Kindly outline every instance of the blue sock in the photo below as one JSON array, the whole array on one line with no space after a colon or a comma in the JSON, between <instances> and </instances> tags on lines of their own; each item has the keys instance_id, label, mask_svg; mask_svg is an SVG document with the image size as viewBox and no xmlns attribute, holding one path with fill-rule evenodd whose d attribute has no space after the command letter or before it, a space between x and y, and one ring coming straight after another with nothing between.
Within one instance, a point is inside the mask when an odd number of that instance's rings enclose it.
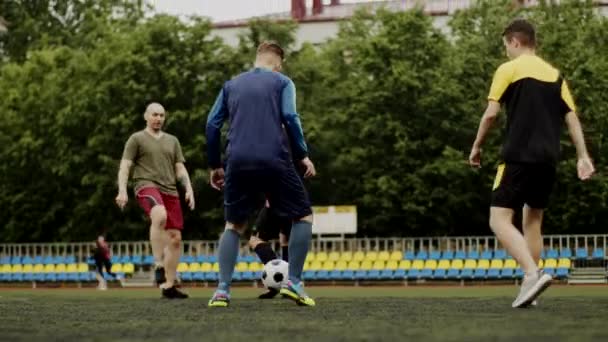
<instances>
[{"instance_id":1,"label":"blue sock","mask_svg":"<svg viewBox=\"0 0 608 342\"><path fill-rule=\"evenodd\" d=\"M300 282L302 277L302 273L312 235L312 223L305 221L298 221L293 224L289 241L288 251L289 257L289 280L296 284Z\"/></svg>"},{"instance_id":2,"label":"blue sock","mask_svg":"<svg viewBox=\"0 0 608 342\"><path fill-rule=\"evenodd\" d=\"M222 235L219 241L218 253L219 269L219 282L218 289L228 291L230 286L239 250L240 235L234 229L226 229Z\"/></svg>"}]
</instances>

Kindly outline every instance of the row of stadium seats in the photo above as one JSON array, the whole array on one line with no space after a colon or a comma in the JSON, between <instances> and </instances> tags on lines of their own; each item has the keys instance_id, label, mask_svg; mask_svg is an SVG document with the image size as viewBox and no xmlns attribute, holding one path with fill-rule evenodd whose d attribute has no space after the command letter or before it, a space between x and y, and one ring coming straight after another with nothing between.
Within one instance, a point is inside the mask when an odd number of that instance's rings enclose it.
<instances>
[{"instance_id":1,"label":"row of stadium seats","mask_svg":"<svg viewBox=\"0 0 608 342\"><path fill-rule=\"evenodd\" d=\"M434 251L430 252L422 251L415 253L410 251L406 252L397 251L343 252L326 252L308 253L307 262L318 261L322 262L329 261L359 261L389 261L412 260L452 260L457 259L488 260L497 259L501 260L512 259L504 250L486 250L481 252L473 251L466 252L462 251ZM0 257L0 264L44 265L73 264L77 262L75 256L38 256L34 257L24 256ZM573 259L606 259L605 249L597 248L590 255L585 248L577 248L573 256L571 249L563 249L559 250L553 249L543 250L541 258L546 259ZM132 255L112 256L112 263L143 265L152 265L154 261L152 256ZM214 255L199 255L195 256L187 255L182 257L180 261L186 263L216 263L218 258ZM238 257L238 262L260 262L256 255L247 255ZM85 261L90 264L95 263L91 257Z\"/></svg>"},{"instance_id":2,"label":"row of stadium seats","mask_svg":"<svg viewBox=\"0 0 608 342\"><path fill-rule=\"evenodd\" d=\"M74 264L62 264L56 265L50 264L44 265L40 264L32 265L24 265L18 264L14 265L6 264L0 266L0 281L6 282L10 281L15 282L23 281L28 282L33 281L46 282L95 281L95 272L91 271L89 265L85 263ZM135 265L130 264L112 264L112 273L116 273L118 278L123 278L134 273ZM110 281L112 278L108 273L103 276Z\"/></svg>"}]
</instances>

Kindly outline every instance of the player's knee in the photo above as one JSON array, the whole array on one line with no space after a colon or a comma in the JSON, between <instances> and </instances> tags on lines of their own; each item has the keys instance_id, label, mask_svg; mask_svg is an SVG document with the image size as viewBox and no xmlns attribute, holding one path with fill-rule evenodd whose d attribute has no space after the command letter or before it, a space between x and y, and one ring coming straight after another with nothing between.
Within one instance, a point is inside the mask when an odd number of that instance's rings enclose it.
<instances>
[{"instance_id":1,"label":"player's knee","mask_svg":"<svg viewBox=\"0 0 608 342\"><path fill-rule=\"evenodd\" d=\"M157 225L163 227L165 226L167 219L167 213L165 207L160 205L158 205L153 207L150 213L150 217L153 225Z\"/></svg>"},{"instance_id":2,"label":"player's knee","mask_svg":"<svg viewBox=\"0 0 608 342\"><path fill-rule=\"evenodd\" d=\"M225 230L232 230L236 232L240 235L244 234L244 233L246 229L246 223L238 223L227 222L225 228Z\"/></svg>"},{"instance_id":3,"label":"player's knee","mask_svg":"<svg viewBox=\"0 0 608 342\"><path fill-rule=\"evenodd\" d=\"M170 243L171 247L177 249L181 247L182 236L181 235L181 231L177 230L171 230L169 231Z\"/></svg>"},{"instance_id":4,"label":"player's knee","mask_svg":"<svg viewBox=\"0 0 608 342\"><path fill-rule=\"evenodd\" d=\"M299 219L298 221L304 221L308 222L312 224L313 222L313 215L311 214L312 215L308 215Z\"/></svg>"}]
</instances>

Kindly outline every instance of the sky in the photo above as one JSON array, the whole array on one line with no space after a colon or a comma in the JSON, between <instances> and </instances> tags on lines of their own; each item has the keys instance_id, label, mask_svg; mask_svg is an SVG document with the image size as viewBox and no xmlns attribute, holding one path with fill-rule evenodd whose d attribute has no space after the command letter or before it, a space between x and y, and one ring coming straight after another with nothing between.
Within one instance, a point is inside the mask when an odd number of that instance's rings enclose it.
<instances>
[{"instance_id":1,"label":"sky","mask_svg":"<svg viewBox=\"0 0 608 342\"><path fill-rule=\"evenodd\" d=\"M186 16L195 14L201 16L211 17L213 22L241 19L273 13L289 11L291 6L291 0L146 0L155 7L157 12ZM364 2L370 0L342 0L342 3L357 2ZM312 0L307 0L308 7L311 7ZM324 2L329 2L329 0L324 0Z\"/></svg>"}]
</instances>

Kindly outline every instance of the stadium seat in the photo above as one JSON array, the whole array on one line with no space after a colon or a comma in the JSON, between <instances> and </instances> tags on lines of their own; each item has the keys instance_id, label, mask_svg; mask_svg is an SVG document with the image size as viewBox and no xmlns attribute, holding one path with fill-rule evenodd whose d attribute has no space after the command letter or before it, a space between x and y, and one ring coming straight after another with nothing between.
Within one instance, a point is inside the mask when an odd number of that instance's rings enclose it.
<instances>
[{"instance_id":1,"label":"stadium seat","mask_svg":"<svg viewBox=\"0 0 608 342\"><path fill-rule=\"evenodd\" d=\"M399 262L394 260L390 260L386 262L385 270L386 269L391 270L393 271L399 268Z\"/></svg>"},{"instance_id":2,"label":"stadium seat","mask_svg":"<svg viewBox=\"0 0 608 342\"><path fill-rule=\"evenodd\" d=\"M389 280L393 279L394 271L394 270L389 269L385 269L380 271L379 279L385 280Z\"/></svg>"},{"instance_id":3,"label":"stadium seat","mask_svg":"<svg viewBox=\"0 0 608 342\"><path fill-rule=\"evenodd\" d=\"M602 260L605 259L606 256L605 255L604 249L600 248L595 248L592 254L592 258L594 259L598 259Z\"/></svg>"},{"instance_id":4,"label":"stadium seat","mask_svg":"<svg viewBox=\"0 0 608 342\"><path fill-rule=\"evenodd\" d=\"M480 258L479 252L477 251L469 251L467 254L467 259L471 259L476 260Z\"/></svg>"},{"instance_id":5,"label":"stadium seat","mask_svg":"<svg viewBox=\"0 0 608 342\"><path fill-rule=\"evenodd\" d=\"M352 261L349 262L347 268L349 270L355 271L360 269L360 262L352 260Z\"/></svg>"},{"instance_id":6,"label":"stadium seat","mask_svg":"<svg viewBox=\"0 0 608 342\"><path fill-rule=\"evenodd\" d=\"M538 265L537 263L538 268L542 269L544 266L544 261L543 259L539 259Z\"/></svg>"},{"instance_id":7,"label":"stadium seat","mask_svg":"<svg viewBox=\"0 0 608 342\"><path fill-rule=\"evenodd\" d=\"M339 260L341 256L339 252L333 251L335 252L330 252L328 256L328 260L331 261L335 262Z\"/></svg>"},{"instance_id":8,"label":"stadium seat","mask_svg":"<svg viewBox=\"0 0 608 342\"><path fill-rule=\"evenodd\" d=\"M409 260L402 260L399 262L398 269L409 270L411 268L412 264L413 263Z\"/></svg>"},{"instance_id":9,"label":"stadium seat","mask_svg":"<svg viewBox=\"0 0 608 342\"><path fill-rule=\"evenodd\" d=\"M340 255L340 260L342 260L348 262L352 260L353 258L353 253L349 251L345 252L342 252Z\"/></svg>"},{"instance_id":10,"label":"stadium seat","mask_svg":"<svg viewBox=\"0 0 608 342\"><path fill-rule=\"evenodd\" d=\"M375 261L378 259L378 253L374 251L371 251L366 253L365 258L364 260Z\"/></svg>"},{"instance_id":11,"label":"stadium seat","mask_svg":"<svg viewBox=\"0 0 608 342\"><path fill-rule=\"evenodd\" d=\"M586 248L577 248L575 254L575 258L578 259L587 259L588 257L588 253Z\"/></svg>"},{"instance_id":12,"label":"stadium seat","mask_svg":"<svg viewBox=\"0 0 608 342\"><path fill-rule=\"evenodd\" d=\"M473 276L474 270L470 268L463 268L460 273L460 278L465 279L469 279L473 278Z\"/></svg>"},{"instance_id":13,"label":"stadium seat","mask_svg":"<svg viewBox=\"0 0 608 342\"><path fill-rule=\"evenodd\" d=\"M19 264L23 263L22 262L22 257L20 256L12 256L10 260L10 264L14 265Z\"/></svg>"},{"instance_id":14,"label":"stadium seat","mask_svg":"<svg viewBox=\"0 0 608 342\"><path fill-rule=\"evenodd\" d=\"M348 269L348 265L347 261L343 260L338 260L335 264L334 270L343 271L347 269Z\"/></svg>"},{"instance_id":15,"label":"stadium seat","mask_svg":"<svg viewBox=\"0 0 608 342\"><path fill-rule=\"evenodd\" d=\"M569 268L557 268L555 274L556 278L561 279L567 278L569 274Z\"/></svg>"},{"instance_id":16,"label":"stadium seat","mask_svg":"<svg viewBox=\"0 0 608 342\"><path fill-rule=\"evenodd\" d=\"M490 260L486 259L482 259L478 261L477 266L478 269L482 269L486 270L490 268Z\"/></svg>"},{"instance_id":17,"label":"stadium seat","mask_svg":"<svg viewBox=\"0 0 608 342\"><path fill-rule=\"evenodd\" d=\"M464 266L464 261L461 259L453 259L450 266L451 269L455 269L459 270L463 268Z\"/></svg>"},{"instance_id":18,"label":"stadium seat","mask_svg":"<svg viewBox=\"0 0 608 342\"><path fill-rule=\"evenodd\" d=\"M522 269L521 268L517 268L515 271L514 277L517 278L523 278L524 274Z\"/></svg>"},{"instance_id":19,"label":"stadium seat","mask_svg":"<svg viewBox=\"0 0 608 342\"><path fill-rule=\"evenodd\" d=\"M65 273L67 270L67 266L64 264L59 264L55 266L55 268L54 272L57 273Z\"/></svg>"},{"instance_id":20,"label":"stadium seat","mask_svg":"<svg viewBox=\"0 0 608 342\"><path fill-rule=\"evenodd\" d=\"M513 259L506 259L504 263L503 268L508 268L515 269L519 266L517 266L517 262Z\"/></svg>"},{"instance_id":21,"label":"stadium seat","mask_svg":"<svg viewBox=\"0 0 608 342\"><path fill-rule=\"evenodd\" d=\"M466 259L466 253L463 251L456 251L454 255L454 259L464 259L462 260Z\"/></svg>"},{"instance_id":22,"label":"stadium seat","mask_svg":"<svg viewBox=\"0 0 608 342\"><path fill-rule=\"evenodd\" d=\"M29 256L24 256L22 259L22 263L23 265L32 264L34 263L32 258Z\"/></svg>"},{"instance_id":23,"label":"stadium seat","mask_svg":"<svg viewBox=\"0 0 608 342\"><path fill-rule=\"evenodd\" d=\"M403 258L403 253L400 251L393 251L390 255L390 256L389 260L398 261L402 260Z\"/></svg>"},{"instance_id":24,"label":"stadium seat","mask_svg":"<svg viewBox=\"0 0 608 342\"><path fill-rule=\"evenodd\" d=\"M447 276L447 269L436 269L433 273L432 277L435 279L445 279Z\"/></svg>"},{"instance_id":25,"label":"stadium seat","mask_svg":"<svg viewBox=\"0 0 608 342\"><path fill-rule=\"evenodd\" d=\"M212 272L213 264L212 264L208 262L204 262L200 264L202 265L201 266L200 271L203 272Z\"/></svg>"},{"instance_id":26,"label":"stadium seat","mask_svg":"<svg viewBox=\"0 0 608 342\"><path fill-rule=\"evenodd\" d=\"M35 264L42 264L43 262L43 257L40 255L36 255L38 256L34 256L33 261L32 263Z\"/></svg>"},{"instance_id":27,"label":"stadium seat","mask_svg":"<svg viewBox=\"0 0 608 342\"><path fill-rule=\"evenodd\" d=\"M387 261L390 259L390 253L387 251L382 251L378 253L378 257L377 260L384 261L386 262Z\"/></svg>"},{"instance_id":28,"label":"stadium seat","mask_svg":"<svg viewBox=\"0 0 608 342\"><path fill-rule=\"evenodd\" d=\"M6 256L4 257L0 257L0 265L9 264L10 264L10 259L11 261L10 257Z\"/></svg>"},{"instance_id":29,"label":"stadium seat","mask_svg":"<svg viewBox=\"0 0 608 342\"><path fill-rule=\"evenodd\" d=\"M451 263L450 260L443 259L438 262L436 269L442 269L446 270L450 268Z\"/></svg>"},{"instance_id":30,"label":"stadium seat","mask_svg":"<svg viewBox=\"0 0 608 342\"><path fill-rule=\"evenodd\" d=\"M572 251L568 248L562 248L560 251L559 258L572 258Z\"/></svg>"},{"instance_id":31,"label":"stadium seat","mask_svg":"<svg viewBox=\"0 0 608 342\"><path fill-rule=\"evenodd\" d=\"M356 271L349 269L348 269L341 272L340 279L345 280L354 280L354 272Z\"/></svg>"},{"instance_id":32,"label":"stadium seat","mask_svg":"<svg viewBox=\"0 0 608 342\"><path fill-rule=\"evenodd\" d=\"M544 261L544 265L542 266L546 271L546 269L555 268L557 267L557 260L555 259L547 259Z\"/></svg>"},{"instance_id":33,"label":"stadium seat","mask_svg":"<svg viewBox=\"0 0 608 342\"><path fill-rule=\"evenodd\" d=\"M499 279L500 277L500 275L501 269L495 268L491 268L487 270L487 272L486 277L489 279Z\"/></svg>"},{"instance_id":34,"label":"stadium seat","mask_svg":"<svg viewBox=\"0 0 608 342\"><path fill-rule=\"evenodd\" d=\"M507 254L506 250L502 249L499 249L494 252L494 259L496 259L503 260L507 258Z\"/></svg>"},{"instance_id":35,"label":"stadium seat","mask_svg":"<svg viewBox=\"0 0 608 342\"><path fill-rule=\"evenodd\" d=\"M369 271L368 270L367 279L375 280L379 280L380 278L380 270L373 269Z\"/></svg>"},{"instance_id":36,"label":"stadium seat","mask_svg":"<svg viewBox=\"0 0 608 342\"><path fill-rule=\"evenodd\" d=\"M66 262L64 256L55 256L53 259L53 263L56 264L62 264Z\"/></svg>"},{"instance_id":37,"label":"stadium seat","mask_svg":"<svg viewBox=\"0 0 608 342\"><path fill-rule=\"evenodd\" d=\"M123 265L119 263L116 263L112 265L111 270L112 273L123 273ZM178 274L179 272L183 272L185 271L180 271L179 265L178 267Z\"/></svg>"},{"instance_id":38,"label":"stadium seat","mask_svg":"<svg viewBox=\"0 0 608 342\"><path fill-rule=\"evenodd\" d=\"M116 255L113 255L111 258L111 263L116 264L114 263L119 263L120 261L120 257Z\"/></svg>"},{"instance_id":39,"label":"stadium seat","mask_svg":"<svg viewBox=\"0 0 608 342\"><path fill-rule=\"evenodd\" d=\"M429 254L429 259L434 260L440 260L441 258L441 252L439 251L431 251Z\"/></svg>"},{"instance_id":40,"label":"stadium seat","mask_svg":"<svg viewBox=\"0 0 608 342\"><path fill-rule=\"evenodd\" d=\"M500 277L503 278L513 278L514 276L514 269L512 268L504 268L501 270Z\"/></svg>"},{"instance_id":41,"label":"stadium seat","mask_svg":"<svg viewBox=\"0 0 608 342\"><path fill-rule=\"evenodd\" d=\"M491 260L493 257L493 252L490 250L484 250L481 254L480 259L487 260Z\"/></svg>"},{"instance_id":42,"label":"stadium seat","mask_svg":"<svg viewBox=\"0 0 608 342\"><path fill-rule=\"evenodd\" d=\"M322 269L322 262L317 260L316 260L311 263L310 262L309 269L312 271L318 271Z\"/></svg>"},{"instance_id":43,"label":"stadium seat","mask_svg":"<svg viewBox=\"0 0 608 342\"><path fill-rule=\"evenodd\" d=\"M415 258L415 253L412 251L406 251L403 256L403 259L406 260L414 260Z\"/></svg>"},{"instance_id":44,"label":"stadium seat","mask_svg":"<svg viewBox=\"0 0 608 342\"><path fill-rule=\"evenodd\" d=\"M85 263L79 263L77 267L77 271L80 273L88 273L89 271L89 265Z\"/></svg>"},{"instance_id":45,"label":"stadium seat","mask_svg":"<svg viewBox=\"0 0 608 342\"><path fill-rule=\"evenodd\" d=\"M248 270L254 273L261 272L263 271L264 267L264 265L260 262L252 262L247 265L249 266Z\"/></svg>"},{"instance_id":46,"label":"stadium seat","mask_svg":"<svg viewBox=\"0 0 608 342\"><path fill-rule=\"evenodd\" d=\"M424 268L424 261L422 260L414 260L411 265L410 269L413 269L420 270Z\"/></svg>"},{"instance_id":47,"label":"stadium seat","mask_svg":"<svg viewBox=\"0 0 608 342\"><path fill-rule=\"evenodd\" d=\"M125 263L127 264L123 264L123 269L122 271L124 274L131 275L133 274L135 269L135 265L132 263Z\"/></svg>"},{"instance_id":48,"label":"stadium seat","mask_svg":"<svg viewBox=\"0 0 608 342\"><path fill-rule=\"evenodd\" d=\"M236 264L235 269L236 272L243 272L248 271L248 263L241 261ZM179 267L178 268L179 270Z\"/></svg>"},{"instance_id":49,"label":"stadium seat","mask_svg":"<svg viewBox=\"0 0 608 342\"><path fill-rule=\"evenodd\" d=\"M555 268L549 268L545 267L543 270L543 272L552 276L554 276L556 271L555 272Z\"/></svg>"},{"instance_id":50,"label":"stadium seat","mask_svg":"<svg viewBox=\"0 0 608 342\"><path fill-rule=\"evenodd\" d=\"M502 269L504 264L503 260L499 259L495 259L491 260L489 268L494 269Z\"/></svg>"},{"instance_id":51,"label":"stadium seat","mask_svg":"<svg viewBox=\"0 0 608 342\"><path fill-rule=\"evenodd\" d=\"M323 262L327 260L328 258L328 256L326 252L318 252L317 254L316 252L315 258L314 260L316 261Z\"/></svg>"},{"instance_id":52,"label":"stadium seat","mask_svg":"<svg viewBox=\"0 0 608 342\"><path fill-rule=\"evenodd\" d=\"M208 255L207 257L207 261L213 264L217 263L218 261L218 259L216 255Z\"/></svg>"},{"instance_id":53,"label":"stadium seat","mask_svg":"<svg viewBox=\"0 0 608 342\"><path fill-rule=\"evenodd\" d=\"M428 259L428 253L424 250L420 250L416 255L415 259L420 260L424 260Z\"/></svg>"},{"instance_id":54,"label":"stadium seat","mask_svg":"<svg viewBox=\"0 0 608 342\"><path fill-rule=\"evenodd\" d=\"M208 258L207 255L203 254L199 254L195 256L195 262L200 263L208 262Z\"/></svg>"},{"instance_id":55,"label":"stadium seat","mask_svg":"<svg viewBox=\"0 0 608 342\"><path fill-rule=\"evenodd\" d=\"M549 258L553 259L557 259L559 256L558 250L551 248L547 250L544 256L540 256L544 259L549 259Z\"/></svg>"},{"instance_id":56,"label":"stadium seat","mask_svg":"<svg viewBox=\"0 0 608 342\"><path fill-rule=\"evenodd\" d=\"M365 253L361 251L358 251L354 253L352 261L358 261L360 262L364 260L365 258Z\"/></svg>"},{"instance_id":57,"label":"stadium seat","mask_svg":"<svg viewBox=\"0 0 608 342\"><path fill-rule=\"evenodd\" d=\"M142 264L146 266L149 266L154 264L154 257L152 255L148 255L143 258L143 262Z\"/></svg>"},{"instance_id":58,"label":"stadium seat","mask_svg":"<svg viewBox=\"0 0 608 342\"><path fill-rule=\"evenodd\" d=\"M452 251L444 251L442 254L442 259L449 260L455 259L454 258L454 252Z\"/></svg>"},{"instance_id":59,"label":"stadium seat","mask_svg":"<svg viewBox=\"0 0 608 342\"><path fill-rule=\"evenodd\" d=\"M65 264L67 264L76 263L76 259L74 255L69 255L65 257Z\"/></svg>"},{"instance_id":60,"label":"stadium seat","mask_svg":"<svg viewBox=\"0 0 608 342\"><path fill-rule=\"evenodd\" d=\"M486 275L487 269L484 269L479 268L475 269L473 274L473 278L478 279L485 279L486 277Z\"/></svg>"},{"instance_id":61,"label":"stadium seat","mask_svg":"<svg viewBox=\"0 0 608 342\"><path fill-rule=\"evenodd\" d=\"M456 279L460 278L460 269L458 269L450 268L447 272L446 277L449 279Z\"/></svg>"},{"instance_id":62,"label":"stadium seat","mask_svg":"<svg viewBox=\"0 0 608 342\"><path fill-rule=\"evenodd\" d=\"M179 273L179 278L184 282L191 282L193 279L193 273L191 272L182 272L184 273Z\"/></svg>"},{"instance_id":63,"label":"stadium seat","mask_svg":"<svg viewBox=\"0 0 608 342\"><path fill-rule=\"evenodd\" d=\"M557 268L563 268L570 269L571 267L571 260L566 258L560 258L558 262Z\"/></svg>"},{"instance_id":64,"label":"stadium seat","mask_svg":"<svg viewBox=\"0 0 608 342\"><path fill-rule=\"evenodd\" d=\"M55 271L55 265L53 264L48 264L44 266L44 268L43 272L46 273L54 273ZM13 271L14 273L14 270Z\"/></svg>"}]
</instances>

